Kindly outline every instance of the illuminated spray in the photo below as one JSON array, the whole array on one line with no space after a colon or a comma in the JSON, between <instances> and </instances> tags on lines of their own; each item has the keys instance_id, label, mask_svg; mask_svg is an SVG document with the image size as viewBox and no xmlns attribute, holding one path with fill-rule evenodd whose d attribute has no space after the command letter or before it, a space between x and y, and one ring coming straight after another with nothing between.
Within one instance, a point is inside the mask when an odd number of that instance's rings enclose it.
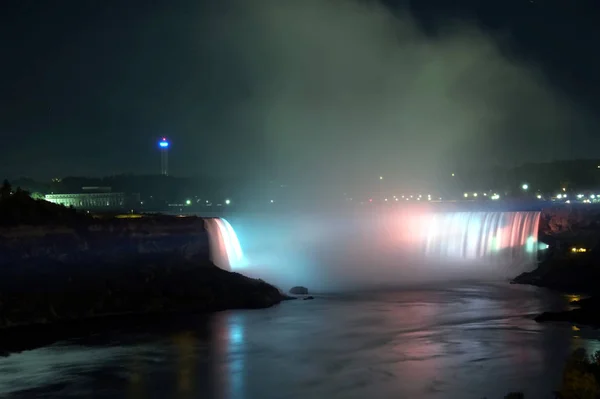
<instances>
[{"instance_id":1,"label":"illuminated spray","mask_svg":"<svg viewBox=\"0 0 600 399\"><path fill-rule=\"evenodd\" d=\"M427 227L420 239L425 241L425 256L445 259L486 260L504 263L517 262L530 262L535 261L535 254L538 248L537 242L540 212L456 212L452 213L436 213L427 215L419 221Z\"/></svg>"},{"instance_id":2,"label":"illuminated spray","mask_svg":"<svg viewBox=\"0 0 600 399\"><path fill-rule=\"evenodd\" d=\"M283 286L303 283L326 290L334 284L342 285L346 282L358 281L362 284L373 280L400 283L419 279L423 281L478 276L513 276L536 265L537 251L548 246L538 241L539 212L436 212L412 210L406 212L392 212L357 214L341 214L337 217L306 214L299 217L272 215L262 215L235 221L243 229L244 251L232 225L225 219L206 219L205 223L209 234L212 262L223 269L242 272Z\"/></svg>"}]
</instances>

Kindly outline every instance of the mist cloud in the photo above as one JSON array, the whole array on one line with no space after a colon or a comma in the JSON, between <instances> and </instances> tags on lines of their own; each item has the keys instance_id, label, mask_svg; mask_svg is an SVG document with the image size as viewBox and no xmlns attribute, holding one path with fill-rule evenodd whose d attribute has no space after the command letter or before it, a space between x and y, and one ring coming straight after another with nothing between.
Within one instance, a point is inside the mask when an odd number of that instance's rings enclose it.
<instances>
[{"instance_id":1,"label":"mist cloud","mask_svg":"<svg viewBox=\"0 0 600 399\"><path fill-rule=\"evenodd\" d=\"M573 119L573 110L564 104L546 83L543 74L532 66L509 59L502 54L495 39L474 25L459 21L450 21L434 36L426 34L408 13L394 14L378 3L352 0L258 0L252 1L228 0L223 7L227 12L219 24L248 79L250 96L244 99L241 106L261 114L261 133L269 166L281 176L303 178L313 181L345 184L383 174L407 182L425 179L460 162L485 163L556 158L562 142L568 140L563 130ZM548 136L553 136L553 147L540 149Z\"/></svg>"}]
</instances>

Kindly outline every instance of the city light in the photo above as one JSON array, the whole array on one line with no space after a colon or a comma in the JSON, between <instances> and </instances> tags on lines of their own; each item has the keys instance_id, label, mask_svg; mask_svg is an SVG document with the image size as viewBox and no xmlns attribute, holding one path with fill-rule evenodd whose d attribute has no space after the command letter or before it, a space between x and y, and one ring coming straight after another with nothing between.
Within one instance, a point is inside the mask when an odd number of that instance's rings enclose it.
<instances>
[{"instance_id":1,"label":"city light","mask_svg":"<svg viewBox=\"0 0 600 399\"><path fill-rule=\"evenodd\" d=\"M562 194L558 194L557 197L557 199L562 199L563 195Z\"/></svg>"},{"instance_id":2,"label":"city light","mask_svg":"<svg viewBox=\"0 0 600 399\"><path fill-rule=\"evenodd\" d=\"M467 198L468 197L468 193L464 193L464 197Z\"/></svg>"},{"instance_id":3,"label":"city light","mask_svg":"<svg viewBox=\"0 0 600 399\"><path fill-rule=\"evenodd\" d=\"M536 197L538 198L536 199L542 199L542 197L539 193Z\"/></svg>"},{"instance_id":4,"label":"city light","mask_svg":"<svg viewBox=\"0 0 600 399\"><path fill-rule=\"evenodd\" d=\"M168 148L170 144L166 137L163 137L159 142L159 147L164 149Z\"/></svg>"},{"instance_id":5,"label":"city light","mask_svg":"<svg viewBox=\"0 0 600 399\"><path fill-rule=\"evenodd\" d=\"M226 199L225 202L226 205L230 205L231 204L231 200L230 199Z\"/></svg>"},{"instance_id":6,"label":"city light","mask_svg":"<svg viewBox=\"0 0 600 399\"><path fill-rule=\"evenodd\" d=\"M188 204L188 206L191 205L192 201L189 199L188 198L185 202L187 206Z\"/></svg>"},{"instance_id":7,"label":"city light","mask_svg":"<svg viewBox=\"0 0 600 399\"><path fill-rule=\"evenodd\" d=\"M522 187L523 190L528 190L529 187L528 184L523 184Z\"/></svg>"},{"instance_id":8,"label":"city light","mask_svg":"<svg viewBox=\"0 0 600 399\"><path fill-rule=\"evenodd\" d=\"M476 193L474 193L473 196L476 197L479 195Z\"/></svg>"},{"instance_id":9,"label":"city light","mask_svg":"<svg viewBox=\"0 0 600 399\"><path fill-rule=\"evenodd\" d=\"M491 197L492 200L497 200L501 197L497 194L493 194Z\"/></svg>"},{"instance_id":10,"label":"city light","mask_svg":"<svg viewBox=\"0 0 600 399\"><path fill-rule=\"evenodd\" d=\"M383 180L383 176L380 176L379 179L382 180Z\"/></svg>"}]
</instances>

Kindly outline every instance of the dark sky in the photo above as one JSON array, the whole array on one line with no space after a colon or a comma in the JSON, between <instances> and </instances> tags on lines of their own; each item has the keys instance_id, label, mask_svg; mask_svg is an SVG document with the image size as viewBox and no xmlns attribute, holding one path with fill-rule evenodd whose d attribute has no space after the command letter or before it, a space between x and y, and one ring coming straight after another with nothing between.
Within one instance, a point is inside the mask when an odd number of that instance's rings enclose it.
<instances>
[{"instance_id":1,"label":"dark sky","mask_svg":"<svg viewBox=\"0 0 600 399\"><path fill-rule=\"evenodd\" d=\"M2 175L40 177L159 172L156 139L164 134L172 139L171 166L172 174L226 177L273 176L345 181L382 175L423 180L438 171L457 167L598 156L600 124L600 3L592 0L420 0L416 1L320 0L125 1L63 0L59 1L5 0L0 11L0 102L0 137L3 144L0 167Z\"/></svg>"}]
</instances>

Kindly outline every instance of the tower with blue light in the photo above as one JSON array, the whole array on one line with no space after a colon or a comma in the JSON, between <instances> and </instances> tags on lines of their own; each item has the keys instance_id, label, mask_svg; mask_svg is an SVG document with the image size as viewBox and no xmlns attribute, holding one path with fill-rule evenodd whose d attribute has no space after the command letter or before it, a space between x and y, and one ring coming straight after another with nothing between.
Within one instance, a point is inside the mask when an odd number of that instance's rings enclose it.
<instances>
[{"instance_id":1,"label":"tower with blue light","mask_svg":"<svg viewBox=\"0 0 600 399\"><path fill-rule=\"evenodd\" d=\"M161 153L161 174L164 176L168 176L168 153L170 145L170 143L167 139L166 137L162 137L159 141L158 143L159 149Z\"/></svg>"}]
</instances>

